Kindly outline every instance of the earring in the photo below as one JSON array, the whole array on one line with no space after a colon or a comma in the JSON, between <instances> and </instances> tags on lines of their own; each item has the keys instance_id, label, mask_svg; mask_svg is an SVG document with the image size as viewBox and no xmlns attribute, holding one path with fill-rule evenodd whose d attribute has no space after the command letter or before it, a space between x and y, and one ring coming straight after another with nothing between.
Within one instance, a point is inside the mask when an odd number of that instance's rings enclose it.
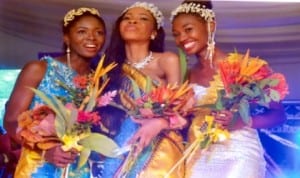
<instances>
[{"instance_id":1,"label":"earring","mask_svg":"<svg viewBox=\"0 0 300 178\"><path fill-rule=\"evenodd\" d=\"M67 60L67 64L69 68L71 68L71 64L70 53L70 49L68 45L66 50Z\"/></svg>"},{"instance_id":2,"label":"earring","mask_svg":"<svg viewBox=\"0 0 300 178\"><path fill-rule=\"evenodd\" d=\"M208 31L208 37L207 46L207 50L205 58L210 61L210 65L212 69L213 67L213 55L215 47L215 42L214 37L215 39L215 33L213 32L212 31L210 27L210 23L207 23L208 27L207 25Z\"/></svg>"},{"instance_id":3,"label":"earring","mask_svg":"<svg viewBox=\"0 0 300 178\"><path fill-rule=\"evenodd\" d=\"M155 39L155 35L153 34L151 34L151 38L150 36L151 40L153 40Z\"/></svg>"}]
</instances>

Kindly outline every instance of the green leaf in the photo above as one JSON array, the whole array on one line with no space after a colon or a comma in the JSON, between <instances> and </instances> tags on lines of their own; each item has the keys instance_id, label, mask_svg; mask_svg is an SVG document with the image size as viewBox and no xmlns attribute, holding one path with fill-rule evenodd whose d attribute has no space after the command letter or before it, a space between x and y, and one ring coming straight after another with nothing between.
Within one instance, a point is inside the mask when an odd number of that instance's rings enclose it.
<instances>
[{"instance_id":1,"label":"green leaf","mask_svg":"<svg viewBox=\"0 0 300 178\"><path fill-rule=\"evenodd\" d=\"M65 121L66 122L67 122L69 115L66 111L66 107L65 106L58 98L54 97L53 98L53 99L55 102L57 110L59 111L61 116Z\"/></svg>"},{"instance_id":2,"label":"green leaf","mask_svg":"<svg viewBox=\"0 0 300 178\"><path fill-rule=\"evenodd\" d=\"M55 121L54 121L56 133L59 138L60 138L64 137L62 136L65 135L66 131L66 125L65 121L62 117L56 116Z\"/></svg>"},{"instance_id":3,"label":"green leaf","mask_svg":"<svg viewBox=\"0 0 300 178\"><path fill-rule=\"evenodd\" d=\"M60 112L57 108L55 102L54 104L54 100L51 100L54 98L50 98L47 96L42 92L41 91L34 88L29 87L29 89L30 89L45 102L56 114L57 115L61 117L62 117L61 113Z\"/></svg>"},{"instance_id":4,"label":"green leaf","mask_svg":"<svg viewBox=\"0 0 300 178\"><path fill-rule=\"evenodd\" d=\"M97 90L98 89L94 88L91 93L91 96L89 96L89 101L87 105L85 110L89 112L91 112L96 104L96 100L97 96L96 98Z\"/></svg>"},{"instance_id":5,"label":"green leaf","mask_svg":"<svg viewBox=\"0 0 300 178\"><path fill-rule=\"evenodd\" d=\"M83 149L80 153L79 159L77 167L77 169L80 169L88 160L89 156L91 152L91 150L87 148L83 148Z\"/></svg>"},{"instance_id":6,"label":"green leaf","mask_svg":"<svg viewBox=\"0 0 300 178\"><path fill-rule=\"evenodd\" d=\"M70 118L67 120L66 125L67 132L70 133L74 124L75 123L76 123L78 116L78 110L74 108L72 108L71 111Z\"/></svg>"},{"instance_id":7,"label":"green leaf","mask_svg":"<svg viewBox=\"0 0 300 178\"><path fill-rule=\"evenodd\" d=\"M246 99L242 99L239 106L239 113L244 123L249 124L250 122L250 107L248 101Z\"/></svg>"},{"instance_id":8,"label":"green leaf","mask_svg":"<svg viewBox=\"0 0 300 178\"><path fill-rule=\"evenodd\" d=\"M280 95L278 91L271 89L270 90L270 96L271 100L279 102L277 101L280 101Z\"/></svg>"},{"instance_id":9,"label":"green leaf","mask_svg":"<svg viewBox=\"0 0 300 178\"><path fill-rule=\"evenodd\" d=\"M146 76L146 85L145 92L148 93L152 90L153 87L152 83L152 79L148 76Z\"/></svg>"},{"instance_id":10,"label":"green leaf","mask_svg":"<svg viewBox=\"0 0 300 178\"><path fill-rule=\"evenodd\" d=\"M218 96L216 102L215 106L217 110L223 110L224 108L223 104L223 100L222 100L225 94L225 90L218 90L217 95Z\"/></svg>"},{"instance_id":11,"label":"green leaf","mask_svg":"<svg viewBox=\"0 0 300 178\"><path fill-rule=\"evenodd\" d=\"M279 80L277 79L270 79L270 82L267 84L271 87L274 87L278 85L279 84Z\"/></svg>"},{"instance_id":12,"label":"green leaf","mask_svg":"<svg viewBox=\"0 0 300 178\"><path fill-rule=\"evenodd\" d=\"M242 90L243 93L251 97L255 97L255 93L248 87L243 87Z\"/></svg>"},{"instance_id":13,"label":"green leaf","mask_svg":"<svg viewBox=\"0 0 300 178\"><path fill-rule=\"evenodd\" d=\"M86 148L97 152L109 157L116 157L118 156L114 154L114 150L119 148L118 146L113 140L106 136L101 134L95 133L91 133L89 136L79 141L80 144Z\"/></svg>"},{"instance_id":14,"label":"green leaf","mask_svg":"<svg viewBox=\"0 0 300 178\"><path fill-rule=\"evenodd\" d=\"M133 94L135 99L140 98L142 94L141 95L141 90L139 88L138 84L131 78L130 78L132 86Z\"/></svg>"},{"instance_id":15,"label":"green leaf","mask_svg":"<svg viewBox=\"0 0 300 178\"><path fill-rule=\"evenodd\" d=\"M187 78L187 61L186 56L182 49L179 48L178 50L179 52L180 68L181 72L181 78L182 76L181 80L182 84Z\"/></svg>"}]
</instances>

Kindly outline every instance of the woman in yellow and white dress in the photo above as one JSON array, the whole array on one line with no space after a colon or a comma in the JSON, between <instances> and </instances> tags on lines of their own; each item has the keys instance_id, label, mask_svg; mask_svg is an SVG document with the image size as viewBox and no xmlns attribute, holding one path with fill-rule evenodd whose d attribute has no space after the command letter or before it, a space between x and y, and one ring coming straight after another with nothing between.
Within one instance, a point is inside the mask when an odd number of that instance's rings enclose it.
<instances>
[{"instance_id":1,"label":"woman in yellow and white dress","mask_svg":"<svg viewBox=\"0 0 300 178\"><path fill-rule=\"evenodd\" d=\"M264 150L260 142L256 129L270 127L284 122L286 118L281 103L277 102L272 102L267 110L263 113L256 115L252 115L252 122L251 126L244 124L240 118L234 126L229 128L229 124L234 115L230 111L224 110L215 115L215 122L219 123L222 127L230 129L230 139L224 142L213 144L205 151L198 150L193 158L186 166L187 176L195 178L242 178L263 178L265 174L265 169ZM215 46L214 36L216 28L215 14L212 9L212 5L210 1L185 1L175 9L171 14L172 28L173 35L177 46L184 50L187 55L196 55L197 59L196 63L188 72L188 80L193 84L196 95L198 95L197 99L200 104L214 104L217 98L217 90L224 88L222 81L218 72L217 61L227 58L228 56ZM195 127L200 126L203 122L204 116L211 113L211 109L203 109L193 120L189 130L189 143L193 142L196 136Z\"/></svg>"}]
</instances>

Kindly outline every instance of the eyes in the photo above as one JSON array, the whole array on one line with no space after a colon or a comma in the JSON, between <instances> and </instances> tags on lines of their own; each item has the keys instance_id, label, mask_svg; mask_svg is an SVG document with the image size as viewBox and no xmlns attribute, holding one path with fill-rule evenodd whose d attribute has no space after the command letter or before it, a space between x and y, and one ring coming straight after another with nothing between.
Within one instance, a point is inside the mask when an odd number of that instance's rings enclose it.
<instances>
[{"instance_id":1,"label":"eyes","mask_svg":"<svg viewBox=\"0 0 300 178\"><path fill-rule=\"evenodd\" d=\"M180 36L180 34L184 33L185 34L189 34L193 32L193 27L191 26L185 26L187 27L183 27L183 29L176 29L178 30L174 29L172 34L174 38L175 36L175 38Z\"/></svg>"},{"instance_id":2,"label":"eyes","mask_svg":"<svg viewBox=\"0 0 300 178\"><path fill-rule=\"evenodd\" d=\"M140 15L136 17L134 17L131 15L127 15L129 14L125 15L124 16L122 19L122 21L136 20L145 21L150 21L151 18L146 15Z\"/></svg>"},{"instance_id":3,"label":"eyes","mask_svg":"<svg viewBox=\"0 0 300 178\"><path fill-rule=\"evenodd\" d=\"M85 28L79 28L76 33L81 36L86 36L90 34L91 33L97 37L98 36L104 36L105 34L106 33L102 30L98 29L94 30L90 30Z\"/></svg>"}]
</instances>

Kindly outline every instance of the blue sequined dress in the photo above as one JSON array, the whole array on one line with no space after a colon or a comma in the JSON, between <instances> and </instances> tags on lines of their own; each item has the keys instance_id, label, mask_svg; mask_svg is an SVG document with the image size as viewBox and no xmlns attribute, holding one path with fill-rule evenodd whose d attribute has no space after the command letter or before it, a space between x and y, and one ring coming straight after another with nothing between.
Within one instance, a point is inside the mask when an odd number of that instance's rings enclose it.
<instances>
[{"instance_id":1,"label":"blue sequined dress","mask_svg":"<svg viewBox=\"0 0 300 178\"><path fill-rule=\"evenodd\" d=\"M48 56L41 59L47 61L47 69L44 77L37 88L38 90L43 91L46 95L51 96L59 96L64 97L68 95L68 91L67 91L56 83L57 79L62 82L68 86L73 86L73 78L76 74L76 72L68 67L64 64ZM52 164L44 161L42 161L39 165L33 168L32 169L32 173L29 177L34 178L61 178L63 173L63 169L59 168ZM89 178L90 176L89 166L87 164L78 170L76 168L78 164L74 163L70 165L68 177L85 178ZM25 170L26 166L34 166L32 165L18 165L17 169L18 175L15 175L15 177L28 178L28 174ZM33 108L37 104L42 104L43 102L39 97L35 95L32 101L30 108ZM28 157L22 149L21 158L19 159L27 159L26 156ZM31 149L32 153L35 151ZM41 153L36 152L37 155Z\"/></svg>"}]
</instances>

